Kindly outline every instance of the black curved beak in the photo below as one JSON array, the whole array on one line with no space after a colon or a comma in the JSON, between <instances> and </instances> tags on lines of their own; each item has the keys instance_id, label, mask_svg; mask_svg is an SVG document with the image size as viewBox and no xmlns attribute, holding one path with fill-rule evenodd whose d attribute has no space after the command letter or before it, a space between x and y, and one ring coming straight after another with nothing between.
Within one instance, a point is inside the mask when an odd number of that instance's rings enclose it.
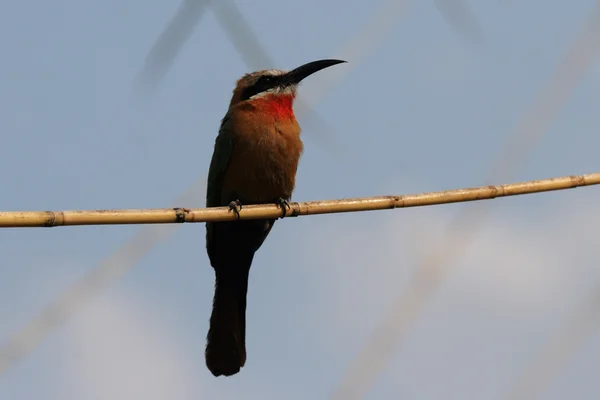
<instances>
[{"instance_id":1,"label":"black curved beak","mask_svg":"<svg viewBox=\"0 0 600 400\"><path fill-rule=\"evenodd\" d=\"M288 85L300 83L303 79L319 71L328 67L342 63L346 63L347 61L332 59L325 59L307 63L298 67L282 76L283 82Z\"/></svg>"}]
</instances>

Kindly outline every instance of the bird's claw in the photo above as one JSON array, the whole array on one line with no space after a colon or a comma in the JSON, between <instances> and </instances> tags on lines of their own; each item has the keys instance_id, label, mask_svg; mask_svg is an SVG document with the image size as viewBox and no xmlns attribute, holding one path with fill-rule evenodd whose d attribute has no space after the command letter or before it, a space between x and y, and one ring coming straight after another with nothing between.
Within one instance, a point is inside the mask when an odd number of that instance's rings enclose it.
<instances>
[{"instance_id":1,"label":"bird's claw","mask_svg":"<svg viewBox=\"0 0 600 400\"><path fill-rule=\"evenodd\" d=\"M276 200L276 204L282 209L283 213L282 217L280 218L285 218L287 214L287 209L291 209L291 207L288 200L287 200L283 198L279 198Z\"/></svg>"},{"instance_id":2,"label":"bird's claw","mask_svg":"<svg viewBox=\"0 0 600 400\"><path fill-rule=\"evenodd\" d=\"M228 206L230 210L234 212L236 215L238 220L240 217L240 212L242 208L242 205L239 199L237 200L231 201Z\"/></svg>"}]
</instances>

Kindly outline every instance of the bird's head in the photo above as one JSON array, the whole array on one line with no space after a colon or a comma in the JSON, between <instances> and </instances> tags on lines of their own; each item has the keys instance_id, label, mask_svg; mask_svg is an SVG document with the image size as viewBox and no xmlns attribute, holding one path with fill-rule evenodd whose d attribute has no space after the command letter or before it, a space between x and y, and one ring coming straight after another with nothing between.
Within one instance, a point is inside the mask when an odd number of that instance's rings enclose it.
<instances>
[{"instance_id":1,"label":"bird's head","mask_svg":"<svg viewBox=\"0 0 600 400\"><path fill-rule=\"evenodd\" d=\"M263 100L275 100L285 98L291 102L295 97L297 88L300 82L307 77L323 69L347 61L329 59L310 62L290 71L273 69L267 70L262 70L246 74L241 78L238 81L230 103L230 108L235 105L244 101Z\"/></svg>"}]
</instances>

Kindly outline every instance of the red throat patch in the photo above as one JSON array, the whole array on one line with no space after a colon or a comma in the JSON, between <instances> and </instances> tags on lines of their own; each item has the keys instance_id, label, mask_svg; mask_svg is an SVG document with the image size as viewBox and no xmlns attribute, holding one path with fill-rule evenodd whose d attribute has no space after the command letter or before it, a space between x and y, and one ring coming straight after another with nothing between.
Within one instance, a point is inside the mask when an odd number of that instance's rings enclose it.
<instances>
[{"instance_id":1,"label":"red throat patch","mask_svg":"<svg viewBox=\"0 0 600 400\"><path fill-rule=\"evenodd\" d=\"M282 94L277 95L273 94L270 94L263 97L258 98L253 101L255 105L261 108L264 112L277 118L287 118L294 117L293 107L294 95Z\"/></svg>"}]
</instances>

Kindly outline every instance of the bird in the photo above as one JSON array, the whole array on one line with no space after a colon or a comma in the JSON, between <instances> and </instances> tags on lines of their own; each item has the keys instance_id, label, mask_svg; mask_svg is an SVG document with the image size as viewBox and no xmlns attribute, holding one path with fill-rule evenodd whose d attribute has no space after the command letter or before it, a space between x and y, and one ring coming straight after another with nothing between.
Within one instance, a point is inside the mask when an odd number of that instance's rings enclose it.
<instances>
[{"instance_id":1,"label":"bird","mask_svg":"<svg viewBox=\"0 0 600 400\"><path fill-rule=\"evenodd\" d=\"M221 122L209 168L206 201L207 207L227 206L239 215L242 205L275 203L282 208L283 218L295 187L297 167L303 150L303 143L300 137L301 129L294 115L293 106L299 84L302 80L320 70L347 61L332 59L325 59L307 63L289 71L274 69L261 70L245 74L238 80L226 113ZM249 274L255 253L261 246L273 227L276 219L238 220L206 223L206 249L210 263L215 273L215 288L205 352L206 366L215 377L236 375L246 363L246 304Z\"/></svg>"}]
</instances>

